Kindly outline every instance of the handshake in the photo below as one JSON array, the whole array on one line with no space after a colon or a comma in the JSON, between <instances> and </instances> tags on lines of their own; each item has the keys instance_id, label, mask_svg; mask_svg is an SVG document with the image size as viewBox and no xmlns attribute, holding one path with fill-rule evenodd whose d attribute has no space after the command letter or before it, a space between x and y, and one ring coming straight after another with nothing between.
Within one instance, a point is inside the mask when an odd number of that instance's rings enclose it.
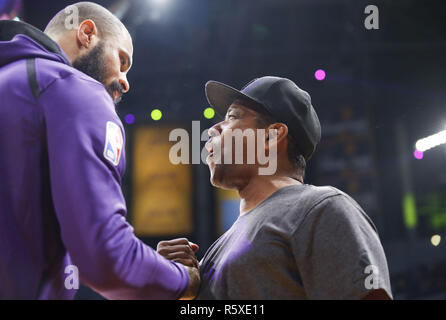
<instances>
[{"instance_id":1,"label":"handshake","mask_svg":"<svg viewBox=\"0 0 446 320\"><path fill-rule=\"evenodd\" d=\"M199 248L197 244L190 242L185 237L171 240L159 242L157 246L157 253L169 260L183 264L186 268L189 276L189 284L181 299L187 300L191 300L195 298L199 290L200 282L199 263L195 255Z\"/></svg>"}]
</instances>

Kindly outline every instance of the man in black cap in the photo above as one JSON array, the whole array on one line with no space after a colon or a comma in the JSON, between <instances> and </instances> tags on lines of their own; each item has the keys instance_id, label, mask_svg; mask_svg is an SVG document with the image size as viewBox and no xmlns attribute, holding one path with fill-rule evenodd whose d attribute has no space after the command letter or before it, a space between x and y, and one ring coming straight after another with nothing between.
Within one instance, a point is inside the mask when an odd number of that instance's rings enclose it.
<instances>
[{"instance_id":1,"label":"man in black cap","mask_svg":"<svg viewBox=\"0 0 446 320\"><path fill-rule=\"evenodd\" d=\"M207 251L200 264L201 286L197 299L392 299L386 258L374 224L357 203L345 193L333 187L317 187L303 183L306 162L310 159L321 137L321 127L308 93L300 89L291 80L275 77L263 77L251 81L240 91L218 82L211 81L206 84L206 95L209 102L224 119L209 130L210 139L205 146L210 153L207 160L211 173L211 183L218 188L237 190L241 199L239 217L229 230L220 237ZM216 161L214 153L219 147L222 155L233 149L232 132L238 129L243 131L264 129L264 135L255 135L265 140L263 144L256 144L257 148L263 146L265 153L269 153L273 146L276 150L277 169L271 175L259 175L259 168L266 165L259 162L238 164L233 162ZM175 242L164 241L159 246L159 252L168 258L181 255ZM243 151L249 150L247 144L250 139L244 139Z\"/></svg>"}]
</instances>

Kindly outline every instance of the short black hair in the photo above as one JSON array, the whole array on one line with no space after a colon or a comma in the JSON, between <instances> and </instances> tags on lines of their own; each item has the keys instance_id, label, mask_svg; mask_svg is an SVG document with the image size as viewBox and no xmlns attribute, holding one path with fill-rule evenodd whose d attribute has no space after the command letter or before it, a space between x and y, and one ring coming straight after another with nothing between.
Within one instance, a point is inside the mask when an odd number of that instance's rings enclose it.
<instances>
[{"instance_id":1,"label":"short black hair","mask_svg":"<svg viewBox=\"0 0 446 320\"><path fill-rule=\"evenodd\" d=\"M303 180L305 176L306 162L305 158L301 153L297 147L297 144L294 137L290 136L289 131L287 136L288 144L287 153L288 155L288 159L294 167ZM280 122L276 119L260 104L254 101L246 99L237 99L234 103L247 107L255 111L259 114L256 119L259 126L264 128L272 124Z\"/></svg>"}]
</instances>

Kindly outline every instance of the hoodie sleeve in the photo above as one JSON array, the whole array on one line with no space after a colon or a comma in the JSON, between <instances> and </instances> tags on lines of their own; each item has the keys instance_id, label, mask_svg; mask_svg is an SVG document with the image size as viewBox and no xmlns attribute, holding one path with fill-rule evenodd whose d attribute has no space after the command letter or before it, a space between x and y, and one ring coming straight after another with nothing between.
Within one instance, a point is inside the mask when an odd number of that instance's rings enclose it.
<instances>
[{"instance_id":1,"label":"hoodie sleeve","mask_svg":"<svg viewBox=\"0 0 446 320\"><path fill-rule=\"evenodd\" d=\"M40 94L39 102L43 109L47 135L47 144L50 167L51 190L56 213L60 225L62 240L74 264L78 268L81 281L105 297L111 299L179 299L188 286L189 277L184 266L166 260L134 235L133 228L125 221L126 207L121 188L121 177L125 167L124 150L124 132L121 122L116 114L112 100L102 86L95 82L72 75L65 78L56 80Z\"/></svg>"}]
</instances>

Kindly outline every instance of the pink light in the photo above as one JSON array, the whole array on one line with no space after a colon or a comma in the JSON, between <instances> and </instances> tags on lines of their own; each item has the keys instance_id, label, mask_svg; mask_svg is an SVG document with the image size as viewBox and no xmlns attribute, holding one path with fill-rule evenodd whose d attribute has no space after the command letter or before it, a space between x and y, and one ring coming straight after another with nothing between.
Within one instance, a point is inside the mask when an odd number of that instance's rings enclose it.
<instances>
[{"instance_id":1,"label":"pink light","mask_svg":"<svg viewBox=\"0 0 446 320\"><path fill-rule=\"evenodd\" d=\"M422 151L416 150L414 152L414 157L419 160L423 159L424 155L424 153Z\"/></svg>"},{"instance_id":2,"label":"pink light","mask_svg":"<svg viewBox=\"0 0 446 320\"><path fill-rule=\"evenodd\" d=\"M320 69L316 70L316 71L314 75L317 80L321 81L325 79L326 75L325 71L321 69Z\"/></svg>"}]
</instances>

